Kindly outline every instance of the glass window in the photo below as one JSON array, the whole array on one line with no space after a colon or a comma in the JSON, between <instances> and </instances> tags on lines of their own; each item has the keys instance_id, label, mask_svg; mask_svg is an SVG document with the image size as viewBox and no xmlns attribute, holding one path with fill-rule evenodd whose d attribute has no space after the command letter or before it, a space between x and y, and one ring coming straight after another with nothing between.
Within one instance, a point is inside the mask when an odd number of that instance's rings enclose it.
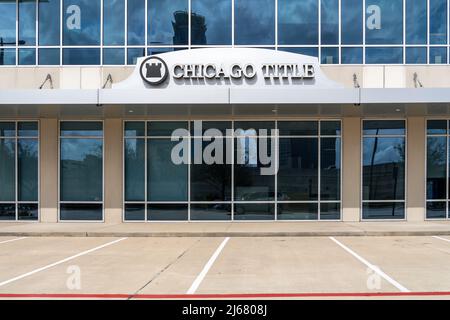
<instances>
[{"instance_id":1,"label":"glass window","mask_svg":"<svg viewBox=\"0 0 450 320\"><path fill-rule=\"evenodd\" d=\"M234 220L274 220L275 216L275 208L274 204L270 203L260 203L244 204L236 203L234 206Z\"/></svg>"},{"instance_id":2,"label":"glass window","mask_svg":"<svg viewBox=\"0 0 450 320\"><path fill-rule=\"evenodd\" d=\"M359 0L341 0L341 38L342 44L351 45L363 44L363 1Z\"/></svg>"},{"instance_id":3,"label":"glass window","mask_svg":"<svg viewBox=\"0 0 450 320\"><path fill-rule=\"evenodd\" d=\"M190 207L190 219L194 221L197 220L201 220L205 221L206 220L210 221L219 220L231 220L231 203L221 203L211 204L192 204Z\"/></svg>"},{"instance_id":4,"label":"glass window","mask_svg":"<svg viewBox=\"0 0 450 320\"><path fill-rule=\"evenodd\" d=\"M127 37L127 41L128 45L145 45L145 1L141 0L128 0L127 13L127 27L128 32Z\"/></svg>"},{"instance_id":5,"label":"glass window","mask_svg":"<svg viewBox=\"0 0 450 320\"><path fill-rule=\"evenodd\" d=\"M339 45L339 0L321 0L321 43L329 45L332 44Z\"/></svg>"},{"instance_id":6,"label":"glass window","mask_svg":"<svg viewBox=\"0 0 450 320\"><path fill-rule=\"evenodd\" d=\"M430 47L430 52L429 63L432 64L447 64L447 47Z\"/></svg>"},{"instance_id":7,"label":"glass window","mask_svg":"<svg viewBox=\"0 0 450 320\"><path fill-rule=\"evenodd\" d=\"M340 203L329 203L325 202L327 203L321 203L320 206L320 219L323 220L340 220L341 214L341 207Z\"/></svg>"},{"instance_id":8,"label":"glass window","mask_svg":"<svg viewBox=\"0 0 450 320\"><path fill-rule=\"evenodd\" d=\"M278 205L278 209L277 216L279 220L318 220L318 203L283 203Z\"/></svg>"},{"instance_id":9,"label":"glass window","mask_svg":"<svg viewBox=\"0 0 450 320\"><path fill-rule=\"evenodd\" d=\"M425 47L407 47L406 50L406 63L409 64L426 64L427 62L427 48Z\"/></svg>"},{"instance_id":10,"label":"glass window","mask_svg":"<svg viewBox=\"0 0 450 320\"><path fill-rule=\"evenodd\" d=\"M279 136L318 136L318 121L278 121Z\"/></svg>"},{"instance_id":11,"label":"glass window","mask_svg":"<svg viewBox=\"0 0 450 320\"><path fill-rule=\"evenodd\" d=\"M306 55L309 56L318 57L318 48L316 47L306 47L302 48L296 47L279 47L278 50L283 51L289 52Z\"/></svg>"},{"instance_id":12,"label":"glass window","mask_svg":"<svg viewBox=\"0 0 450 320\"><path fill-rule=\"evenodd\" d=\"M427 123L427 134L431 135L438 134L444 134L444 136L447 132L447 127L448 121L446 120L428 120Z\"/></svg>"},{"instance_id":13,"label":"glass window","mask_svg":"<svg viewBox=\"0 0 450 320\"><path fill-rule=\"evenodd\" d=\"M100 48L64 48L63 51L63 65L100 65Z\"/></svg>"},{"instance_id":14,"label":"glass window","mask_svg":"<svg viewBox=\"0 0 450 320\"><path fill-rule=\"evenodd\" d=\"M123 65L125 61L125 50L121 48L104 48L103 51L103 64L106 65Z\"/></svg>"},{"instance_id":15,"label":"glass window","mask_svg":"<svg viewBox=\"0 0 450 320\"><path fill-rule=\"evenodd\" d=\"M0 4L0 46L9 45L16 45L16 5L15 1L1 1Z\"/></svg>"},{"instance_id":16,"label":"glass window","mask_svg":"<svg viewBox=\"0 0 450 320\"><path fill-rule=\"evenodd\" d=\"M165 0L153 0L147 1L148 19L148 44L155 45L188 45L188 0L173 0L169 1Z\"/></svg>"},{"instance_id":17,"label":"glass window","mask_svg":"<svg viewBox=\"0 0 450 320\"><path fill-rule=\"evenodd\" d=\"M142 221L146 220L146 216L145 212L146 212L145 208L145 204L125 204L125 208L124 219L127 221Z\"/></svg>"},{"instance_id":18,"label":"glass window","mask_svg":"<svg viewBox=\"0 0 450 320\"><path fill-rule=\"evenodd\" d=\"M428 219L444 219L447 217L446 213L447 211L447 207L446 209L447 203L445 202L427 202L426 213L427 220Z\"/></svg>"},{"instance_id":19,"label":"glass window","mask_svg":"<svg viewBox=\"0 0 450 320\"><path fill-rule=\"evenodd\" d=\"M125 4L124 0L103 0L103 45L123 45L125 36ZM120 63L123 64L123 61Z\"/></svg>"},{"instance_id":20,"label":"glass window","mask_svg":"<svg viewBox=\"0 0 450 320\"><path fill-rule=\"evenodd\" d=\"M125 141L125 201L145 201L145 139L126 138Z\"/></svg>"},{"instance_id":21,"label":"glass window","mask_svg":"<svg viewBox=\"0 0 450 320\"><path fill-rule=\"evenodd\" d=\"M366 0L366 44L403 44L403 0Z\"/></svg>"},{"instance_id":22,"label":"glass window","mask_svg":"<svg viewBox=\"0 0 450 320\"><path fill-rule=\"evenodd\" d=\"M231 0L192 0L191 33L191 41L192 45L231 45L231 14Z\"/></svg>"},{"instance_id":23,"label":"glass window","mask_svg":"<svg viewBox=\"0 0 450 320\"><path fill-rule=\"evenodd\" d=\"M291 45L297 44L304 45L309 45L318 44L318 0L312 0L298 1L296 0L278 0L278 41L280 45L286 44ZM322 15L323 18L328 18L328 23L333 25L334 18L331 12L329 11ZM330 27L322 33L327 41L334 36L329 33ZM261 6L259 7L268 11L269 5L265 6ZM329 1L324 5L327 9L329 7L330 1ZM256 26L252 22L251 26ZM257 20L261 19L260 15Z\"/></svg>"},{"instance_id":24,"label":"glass window","mask_svg":"<svg viewBox=\"0 0 450 320\"><path fill-rule=\"evenodd\" d=\"M100 14L101 16L100 0L64 0L63 13L63 45L100 45ZM79 63L82 64L90 64L88 63ZM79 55L82 52L78 52Z\"/></svg>"},{"instance_id":25,"label":"glass window","mask_svg":"<svg viewBox=\"0 0 450 320\"><path fill-rule=\"evenodd\" d=\"M321 159L320 164L321 170L320 172L321 200L340 200L340 189L341 157L341 138L321 138L320 144L321 152Z\"/></svg>"},{"instance_id":26,"label":"glass window","mask_svg":"<svg viewBox=\"0 0 450 320\"><path fill-rule=\"evenodd\" d=\"M175 122L163 121L157 121L153 122L148 122L147 127L147 134L150 136L162 136L171 137L173 132L178 129L183 129L187 130L188 128L188 122L179 121Z\"/></svg>"},{"instance_id":27,"label":"glass window","mask_svg":"<svg viewBox=\"0 0 450 320\"><path fill-rule=\"evenodd\" d=\"M27 49L21 48L18 50L19 56L19 65L35 65L36 63L36 50L34 49Z\"/></svg>"},{"instance_id":28,"label":"glass window","mask_svg":"<svg viewBox=\"0 0 450 320\"><path fill-rule=\"evenodd\" d=\"M141 121L129 121L125 122L125 136L128 137L140 137L145 136L145 122Z\"/></svg>"},{"instance_id":29,"label":"glass window","mask_svg":"<svg viewBox=\"0 0 450 320\"><path fill-rule=\"evenodd\" d=\"M16 50L12 48L13 49L4 48L6 49L1 48L3 49L0 49L0 65L16 65Z\"/></svg>"},{"instance_id":30,"label":"glass window","mask_svg":"<svg viewBox=\"0 0 450 320\"><path fill-rule=\"evenodd\" d=\"M406 0L406 44L427 44L427 0Z\"/></svg>"},{"instance_id":31,"label":"glass window","mask_svg":"<svg viewBox=\"0 0 450 320\"><path fill-rule=\"evenodd\" d=\"M405 133L404 129L405 125L403 120L392 121L388 120L382 121L364 121L363 126L363 168L363 219L403 219L405 216L404 210L405 190L405 180L406 148Z\"/></svg>"},{"instance_id":32,"label":"glass window","mask_svg":"<svg viewBox=\"0 0 450 320\"><path fill-rule=\"evenodd\" d=\"M60 127L60 220L102 220L103 214L103 151L102 122L93 121L89 122L80 122L62 121Z\"/></svg>"},{"instance_id":33,"label":"glass window","mask_svg":"<svg viewBox=\"0 0 450 320\"><path fill-rule=\"evenodd\" d=\"M399 47L366 47L366 64L403 64L403 48Z\"/></svg>"},{"instance_id":34,"label":"glass window","mask_svg":"<svg viewBox=\"0 0 450 320\"><path fill-rule=\"evenodd\" d=\"M188 220L188 204L149 204L147 207L147 219L157 221L177 221Z\"/></svg>"},{"instance_id":35,"label":"glass window","mask_svg":"<svg viewBox=\"0 0 450 320\"><path fill-rule=\"evenodd\" d=\"M19 45L26 45L30 46L32 45L36 45L36 0L19 0L18 3L19 13L18 17L19 17L18 23L19 29Z\"/></svg>"},{"instance_id":36,"label":"glass window","mask_svg":"<svg viewBox=\"0 0 450 320\"><path fill-rule=\"evenodd\" d=\"M38 190L39 186L38 179L38 152L39 148L38 143L38 126L37 122L0 122L0 220L38 220Z\"/></svg>"},{"instance_id":37,"label":"glass window","mask_svg":"<svg viewBox=\"0 0 450 320\"><path fill-rule=\"evenodd\" d=\"M60 44L60 0L39 0L39 18L38 25L39 41L39 45L44 45L48 46Z\"/></svg>"},{"instance_id":38,"label":"glass window","mask_svg":"<svg viewBox=\"0 0 450 320\"><path fill-rule=\"evenodd\" d=\"M430 44L447 44L447 0L429 0L430 8L430 29L429 33L430 39Z\"/></svg>"},{"instance_id":39,"label":"glass window","mask_svg":"<svg viewBox=\"0 0 450 320\"><path fill-rule=\"evenodd\" d=\"M235 44L240 45L273 45L275 42L275 2L272 0L235 0ZM282 5L279 0L279 22L283 19ZM279 23L280 36L283 34L281 23ZM282 38L279 39L280 44L283 43Z\"/></svg>"},{"instance_id":40,"label":"glass window","mask_svg":"<svg viewBox=\"0 0 450 320\"><path fill-rule=\"evenodd\" d=\"M343 47L341 50L341 63L344 64L362 64L363 62L363 49L358 47Z\"/></svg>"},{"instance_id":41,"label":"glass window","mask_svg":"<svg viewBox=\"0 0 450 320\"><path fill-rule=\"evenodd\" d=\"M322 47L321 52L321 63L324 64L339 64L339 48L335 47Z\"/></svg>"},{"instance_id":42,"label":"glass window","mask_svg":"<svg viewBox=\"0 0 450 320\"><path fill-rule=\"evenodd\" d=\"M130 65L136 65L138 57L139 58L145 56L145 48L128 48L127 51L127 64Z\"/></svg>"},{"instance_id":43,"label":"glass window","mask_svg":"<svg viewBox=\"0 0 450 320\"><path fill-rule=\"evenodd\" d=\"M39 62L38 60L39 65L59 65L60 63L60 50L56 48L52 48L50 49L39 49Z\"/></svg>"}]
</instances>

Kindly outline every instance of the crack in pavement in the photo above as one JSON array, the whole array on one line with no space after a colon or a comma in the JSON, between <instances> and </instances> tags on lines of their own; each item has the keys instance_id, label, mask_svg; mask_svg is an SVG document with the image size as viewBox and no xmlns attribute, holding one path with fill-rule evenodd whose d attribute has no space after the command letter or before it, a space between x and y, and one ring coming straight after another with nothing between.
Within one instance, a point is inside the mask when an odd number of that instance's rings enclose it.
<instances>
[{"instance_id":1,"label":"crack in pavement","mask_svg":"<svg viewBox=\"0 0 450 320\"><path fill-rule=\"evenodd\" d=\"M185 250L172 261L170 262L163 268L159 271L146 283L140 288L132 294L131 293L127 299L127 300L131 300L132 299L137 295L145 288L150 284L158 277L180 259L190 250L197 244L199 243L201 239L197 239L194 243Z\"/></svg>"}]
</instances>

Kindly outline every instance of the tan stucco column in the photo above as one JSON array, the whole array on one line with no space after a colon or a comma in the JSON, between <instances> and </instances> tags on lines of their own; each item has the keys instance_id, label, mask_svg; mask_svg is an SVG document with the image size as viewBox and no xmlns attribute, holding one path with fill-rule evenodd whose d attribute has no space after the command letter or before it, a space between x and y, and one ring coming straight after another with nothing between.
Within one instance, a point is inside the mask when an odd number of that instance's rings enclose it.
<instances>
[{"instance_id":1,"label":"tan stucco column","mask_svg":"<svg viewBox=\"0 0 450 320\"><path fill-rule=\"evenodd\" d=\"M342 147L343 156L342 157L342 191L343 221L351 222L360 221L360 210L361 170L361 123L360 118L350 117L352 118L343 118Z\"/></svg>"},{"instance_id":2,"label":"tan stucco column","mask_svg":"<svg viewBox=\"0 0 450 320\"><path fill-rule=\"evenodd\" d=\"M423 221L425 218L425 153L425 118L421 117L410 117L407 121L407 180L406 197L407 201L406 206L407 210L406 212L408 221Z\"/></svg>"},{"instance_id":3,"label":"tan stucco column","mask_svg":"<svg viewBox=\"0 0 450 320\"><path fill-rule=\"evenodd\" d=\"M40 122L40 222L57 222L58 218L58 119L41 119Z\"/></svg>"},{"instance_id":4,"label":"tan stucco column","mask_svg":"<svg viewBox=\"0 0 450 320\"><path fill-rule=\"evenodd\" d=\"M105 220L106 223L122 223L122 207L123 187L122 146L123 132L121 119L106 119L104 122L104 153L105 157L104 162L104 192Z\"/></svg>"}]
</instances>

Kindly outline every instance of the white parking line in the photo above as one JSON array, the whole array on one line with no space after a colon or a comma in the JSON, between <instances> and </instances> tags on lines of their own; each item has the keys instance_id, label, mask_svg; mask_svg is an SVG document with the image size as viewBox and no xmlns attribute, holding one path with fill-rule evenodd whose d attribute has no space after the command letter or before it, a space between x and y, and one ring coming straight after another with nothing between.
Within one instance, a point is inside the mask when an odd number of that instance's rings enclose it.
<instances>
[{"instance_id":1,"label":"white parking line","mask_svg":"<svg viewBox=\"0 0 450 320\"><path fill-rule=\"evenodd\" d=\"M403 286L385 273L378 267L372 264L363 258L346 246L337 240L333 237L329 237L330 239L342 248L352 255L361 262L371 269L380 276L384 279L390 283L402 292L411 292L407 288Z\"/></svg>"},{"instance_id":2,"label":"white parking line","mask_svg":"<svg viewBox=\"0 0 450 320\"><path fill-rule=\"evenodd\" d=\"M223 241L219 246L214 253L210 258L202 270L194 281L189 289L188 288L187 294L194 294L203 280L206 275L221 252L227 243L230 238L228 237L223 240Z\"/></svg>"},{"instance_id":3,"label":"white parking line","mask_svg":"<svg viewBox=\"0 0 450 320\"><path fill-rule=\"evenodd\" d=\"M16 238L8 240L2 241L0 243L1 244L12 242L24 239L27 237L19 237L21 238Z\"/></svg>"},{"instance_id":4,"label":"white parking line","mask_svg":"<svg viewBox=\"0 0 450 320\"><path fill-rule=\"evenodd\" d=\"M431 236L434 238L448 242L450 242L450 240L448 239L437 236Z\"/></svg>"},{"instance_id":5,"label":"white parking line","mask_svg":"<svg viewBox=\"0 0 450 320\"><path fill-rule=\"evenodd\" d=\"M119 242L128 238L121 238L116 240L115 240L94 248L82 252L64 259L29 272L13 278L2 282L0 282L0 287L32 275L45 270L64 263L79 257L93 252L111 245Z\"/></svg>"}]
</instances>

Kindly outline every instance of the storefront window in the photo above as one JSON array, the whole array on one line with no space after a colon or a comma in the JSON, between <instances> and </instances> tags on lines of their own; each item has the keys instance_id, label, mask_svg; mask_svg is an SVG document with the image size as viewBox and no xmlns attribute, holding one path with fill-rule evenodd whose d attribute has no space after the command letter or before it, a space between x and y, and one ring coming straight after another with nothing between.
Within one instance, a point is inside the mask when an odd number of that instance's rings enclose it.
<instances>
[{"instance_id":1,"label":"storefront window","mask_svg":"<svg viewBox=\"0 0 450 320\"><path fill-rule=\"evenodd\" d=\"M38 123L34 121L24 122L0 122L0 220L38 220L38 190L39 186L38 182L39 176L38 156L39 152L38 129Z\"/></svg>"},{"instance_id":2,"label":"storefront window","mask_svg":"<svg viewBox=\"0 0 450 320\"><path fill-rule=\"evenodd\" d=\"M341 216L341 189L341 121L195 121L189 122L175 121L126 121L124 126L125 190L124 221L181 220L319 220L339 220ZM265 152L279 166L279 170L271 174L261 174L261 169L267 169L271 166L260 155ZM173 163L174 149L176 154L187 162ZM172 133L178 129L183 130L176 135L178 141L171 141ZM278 125L279 137L273 134ZM279 157L274 157L273 150L277 150ZM184 149L177 149L181 142ZM205 158L207 153L213 159Z\"/></svg>"},{"instance_id":3,"label":"storefront window","mask_svg":"<svg viewBox=\"0 0 450 320\"><path fill-rule=\"evenodd\" d=\"M103 122L92 121L88 122L68 121L62 121L60 124L60 220L84 220L101 221L103 217Z\"/></svg>"},{"instance_id":4,"label":"storefront window","mask_svg":"<svg viewBox=\"0 0 450 320\"><path fill-rule=\"evenodd\" d=\"M235 45L275 45L275 1L271 0L235 0Z\"/></svg>"},{"instance_id":5,"label":"storefront window","mask_svg":"<svg viewBox=\"0 0 450 320\"><path fill-rule=\"evenodd\" d=\"M426 211L426 219L444 219L448 218L448 202L450 198L448 190L449 172L448 174L449 162L449 143L448 120L427 120L427 152L426 156L427 162L427 171L426 196L427 200Z\"/></svg>"},{"instance_id":6,"label":"storefront window","mask_svg":"<svg viewBox=\"0 0 450 320\"><path fill-rule=\"evenodd\" d=\"M406 132L404 120L365 120L363 123L363 166L362 215L363 219L405 219L405 175L406 153Z\"/></svg>"}]
</instances>

